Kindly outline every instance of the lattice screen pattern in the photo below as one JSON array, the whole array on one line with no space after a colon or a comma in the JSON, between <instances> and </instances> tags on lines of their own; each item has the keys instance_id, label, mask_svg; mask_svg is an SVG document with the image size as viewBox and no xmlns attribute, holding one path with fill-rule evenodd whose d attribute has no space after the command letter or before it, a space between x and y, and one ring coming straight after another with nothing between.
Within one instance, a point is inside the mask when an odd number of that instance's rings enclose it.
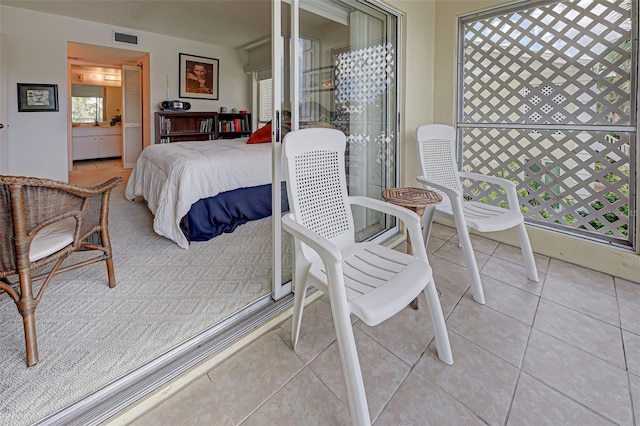
<instances>
[{"instance_id":1,"label":"lattice screen pattern","mask_svg":"<svg viewBox=\"0 0 640 426\"><path fill-rule=\"evenodd\" d=\"M463 130L464 155L463 162L465 170L506 178L517 183L523 213L527 218L550 225L571 228L615 237L627 241L629 225L629 158L624 152L629 148L630 134L619 134L619 139L602 132L566 131L532 131L517 129L499 129L477 128ZM506 196L496 189L488 185L466 186L465 193L477 199L506 201Z\"/></svg>"},{"instance_id":2,"label":"lattice screen pattern","mask_svg":"<svg viewBox=\"0 0 640 426\"><path fill-rule=\"evenodd\" d=\"M385 122L387 115L387 99L389 91L395 80L396 58L394 43L374 41L370 46L351 50L338 54L335 59L334 75L336 119L333 124L347 135L347 177L351 194L372 195L365 192L359 192L355 188L373 184L378 188L390 187L388 180L389 170L395 170L395 128Z\"/></svg>"},{"instance_id":3,"label":"lattice screen pattern","mask_svg":"<svg viewBox=\"0 0 640 426\"><path fill-rule=\"evenodd\" d=\"M371 150L368 146L375 144L376 164L386 164L393 168L395 141L393 126L380 126L387 114L387 97L395 79L396 57L393 43L386 43L374 43L369 47L351 50L337 55L335 62L335 102L338 119L333 123L347 135L348 146L351 151L356 150L361 154ZM383 179L380 167L374 169L378 175L374 178L377 182ZM369 120L373 125L368 124Z\"/></svg>"},{"instance_id":4,"label":"lattice screen pattern","mask_svg":"<svg viewBox=\"0 0 640 426\"><path fill-rule=\"evenodd\" d=\"M337 56L335 66L335 103L339 106L349 106L353 107L370 104L378 100L380 95L384 95L395 76L395 49L392 43L380 43L364 48L351 50Z\"/></svg>"},{"instance_id":5,"label":"lattice screen pattern","mask_svg":"<svg viewBox=\"0 0 640 426\"><path fill-rule=\"evenodd\" d=\"M632 18L638 0L618 0L598 1L582 0L555 2L461 22L463 34L461 79L462 87L458 126L461 130L463 169L470 171L506 177L518 184L523 212L528 220L628 246L633 245L634 207L630 203L635 192L635 170L630 169L630 158L634 158L636 141L636 89L632 88L636 59L631 42ZM501 192L487 186L467 187L468 195L477 198L507 200Z\"/></svg>"}]
</instances>

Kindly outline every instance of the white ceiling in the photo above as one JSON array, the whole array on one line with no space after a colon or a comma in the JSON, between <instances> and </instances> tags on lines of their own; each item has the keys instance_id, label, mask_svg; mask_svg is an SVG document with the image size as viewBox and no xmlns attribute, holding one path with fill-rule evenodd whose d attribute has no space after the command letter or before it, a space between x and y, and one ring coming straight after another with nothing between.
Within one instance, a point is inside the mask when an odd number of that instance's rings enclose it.
<instances>
[{"instance_id":1,"label":"white ceiling","mask_svg":"<svg viewBox=\"0 0 640 426\"><path fill-rule=\"evenodd\" d=\"M269 42L271 33L271 0L4 0L0 0L0 4L9 6L107 24L132 30L134 36L136 30L160 34L238 49L248 48ZM300 20L309 31L321 34L331 33L347 24L346 17L350 9L343 1L327 0L306 1L305 10L300 11ZM68 55L75 63L111 64L134 63L141 59L142 53L131 50L69 42ZM283 1L283 21L288 18L289 5Z\"/></svg>"},{"instance_id":2,"label":"white ceiling","mask_svg":"<svg viewBox=\"0 0 640 426\"><path fill-rule=\"evenodd\" d=\"M122 27L235 48L241 48L269 38L271 26L271 0L174 0L170 1L152 0L0 0L0 4L107 24Z\"/></svg>"}]
</instances>

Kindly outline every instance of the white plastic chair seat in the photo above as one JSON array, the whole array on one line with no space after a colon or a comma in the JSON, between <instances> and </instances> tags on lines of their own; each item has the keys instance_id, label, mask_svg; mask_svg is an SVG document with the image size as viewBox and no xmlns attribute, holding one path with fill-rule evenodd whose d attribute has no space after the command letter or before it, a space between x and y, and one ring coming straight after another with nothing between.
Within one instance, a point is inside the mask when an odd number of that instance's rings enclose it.
<instances>
[{"instance_id":1,"label":"white plastic chair seat","mask_svg":"<svg viewBox=\"0 0 640 426\"><path fill-rule=\"evenodd\" d=\"M516 226L523 222L522 215L515 211L479 202L469 201L463 202L463 212L467 226L481 232L492 232L499 231ZM447 198L447 203L435 207L438 211L447 215L453 220L454 215L453 210Z\"/></svg>"},{"instance_id":2,"label":"white plastic chair seat","mask_svg":"<svg viewBox=\"0 0 640 426\"><path fill-rule=\"evenodd\" d=\"M38 232L32 241L29 252L29 261L34 262L55 253L73 243L76 226L76 221L74 217L70 217L65 219L55 222L45 227Z\"/></svg>"},{"instance_id":3,"label":"white plastic chair seat","mask_svg":"<svg viewBox=\"0 0 640 426\"><path fill-rule=\"evenodd\" d=\"M416 258L395 250L391 250L376 243L357 244L361 249L343 261L344 281L346 289L346 296L350 306L350 311L361 319L369 326L374 326L386 320L407 306L424 289L425 283L432 280L432 272L430 266ZM319 262L312 265L309 272L315 286L326 291L327 274L323 263Z\"/></svg>"}]
</instances>

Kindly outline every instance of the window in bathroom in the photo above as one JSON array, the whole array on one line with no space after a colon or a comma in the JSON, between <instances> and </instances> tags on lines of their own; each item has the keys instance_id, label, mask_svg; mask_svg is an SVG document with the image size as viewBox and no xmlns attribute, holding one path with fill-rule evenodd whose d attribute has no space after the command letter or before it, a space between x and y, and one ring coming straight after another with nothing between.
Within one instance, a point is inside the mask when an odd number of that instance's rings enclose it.
<instances>
[{"instance_id":1,"label":"window in bathroom","mask_svg":"<svg viewBox=\"0 0 640 426\"><path fill-rule=\"evenodd\" d=\"M72 87L72 123L91 123L104 121L104 87L100 86L84 85L74 84Z\"/></svg>"}]
</instances>

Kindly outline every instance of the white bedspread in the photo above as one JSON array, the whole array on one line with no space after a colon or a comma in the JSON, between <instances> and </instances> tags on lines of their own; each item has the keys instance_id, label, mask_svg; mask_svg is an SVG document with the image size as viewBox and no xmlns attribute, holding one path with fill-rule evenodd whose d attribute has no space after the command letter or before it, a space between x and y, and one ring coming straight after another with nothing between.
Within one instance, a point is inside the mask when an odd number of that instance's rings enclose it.
<instances>
[{"instance_id":1,"label":"white bedspread","mask_svg":"<svg viewBox=\"0 0 640 426\"><path fill-rule=\"evenodd\" d=\"M143 150L132 172L126 187L125 197L131 201L137 196L142 196L147 202L149 208L154 215L154 231L174 241L181 247L187 249L189 245L188 241L180 228L180 221L194 203L203 198L211 197L223 192L240 188L271 184L271 143L255 144L246 144L247 138L223 140L183 142L151 145Z\"/></svg>"}]
</instances>

